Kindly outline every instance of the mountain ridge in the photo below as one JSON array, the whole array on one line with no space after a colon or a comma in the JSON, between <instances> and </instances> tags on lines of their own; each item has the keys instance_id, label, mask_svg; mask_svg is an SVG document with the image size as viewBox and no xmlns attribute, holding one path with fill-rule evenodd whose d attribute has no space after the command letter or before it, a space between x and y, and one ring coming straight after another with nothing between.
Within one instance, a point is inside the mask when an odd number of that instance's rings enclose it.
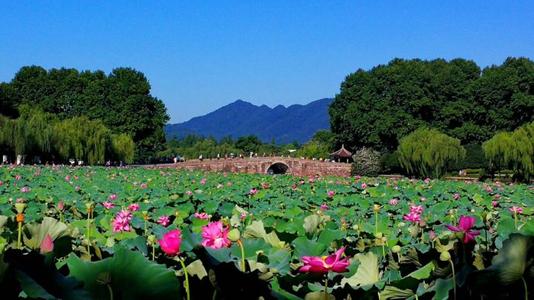
<instances>
[{"instance_id":1,"label":"mountain ridge","mask_svg":"<svg viewBox=\"0 0 534 300\"><path fill-rule=\"evenodd\" d=\"M302 143L308 141L316 131L323 129L329 129L329 121L328 108L333 98L323 98L304 105L300 104L295 104L287 106L277 105L272 108L266 105L256 105L241 99L236 100L202 116L194 117L185 122L174 124L169 124L164 127L167 138L181 138L190 134L205 136L212 136L218 140L227 136L234 138L249 135L255 135L264 142L270 142L274 139L276 143L283 144L296 141Z\"/></svg>"}]
</instances>

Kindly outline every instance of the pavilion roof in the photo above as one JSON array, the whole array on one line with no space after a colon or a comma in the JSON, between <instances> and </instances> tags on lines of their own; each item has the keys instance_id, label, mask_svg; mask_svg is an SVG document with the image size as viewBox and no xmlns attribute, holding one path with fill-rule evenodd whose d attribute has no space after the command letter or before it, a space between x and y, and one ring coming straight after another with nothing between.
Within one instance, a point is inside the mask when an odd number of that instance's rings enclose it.
<instances>
[{"instance_id":1,"label":"pavilion roof","mask_svg":"<svg viewBox=\"0 0 534 300\"><path fill-rule=\"evenodd\" d=\"M332 153L331 152L331 156L346 158L350 158L352 155L352 153L344 148L344 145L342 145L342 147L338 150Z\"/></svg>"}]
</instances>

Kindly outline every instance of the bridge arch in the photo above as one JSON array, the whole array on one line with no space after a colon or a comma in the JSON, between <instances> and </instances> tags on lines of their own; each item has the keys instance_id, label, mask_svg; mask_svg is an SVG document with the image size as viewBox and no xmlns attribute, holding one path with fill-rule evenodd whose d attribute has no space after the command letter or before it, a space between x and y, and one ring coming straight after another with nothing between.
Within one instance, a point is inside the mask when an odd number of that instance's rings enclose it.
<instances>
[{"instance_id":1,"label":"bridge arch","mask_svg":"<svg viewBox=\"0 0 534 300\"><path fill-rule=\"evenodd\" d=\"M286 174L288 173L290 169L288 165L284 162L274 162L267 168L266 173L270 175L281 174Z\"/></svg>"}]
</instances>

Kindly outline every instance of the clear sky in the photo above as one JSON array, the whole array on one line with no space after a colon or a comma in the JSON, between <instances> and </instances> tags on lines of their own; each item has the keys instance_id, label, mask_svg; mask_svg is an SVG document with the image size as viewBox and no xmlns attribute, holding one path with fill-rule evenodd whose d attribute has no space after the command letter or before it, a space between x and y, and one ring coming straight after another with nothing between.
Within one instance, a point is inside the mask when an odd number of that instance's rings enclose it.
<instances>
[{"instance_id":1,"label":"clear sky","mask_svg":"<svg viewBox=\"0 0 534 300\"><path fill-rule=\"evenodd\" d=\"M501 63L507 56L524 56L534 58L534 1L434 1L430 0L366 1L285 1L131 1L6 1L0 0L0 81L9 81L21 66L36 64L46 68L69 67L110 72L115 67L126 66L135 68L145 73L152 85L152 94L164 101L174 124L205 113L238 99L271 106L304 103L335 95L344 77L359 68L367 69L378 64L385 64L393 58L450 58L460 57L472 59L482 66Z\"/></svg>"}]
</instances>

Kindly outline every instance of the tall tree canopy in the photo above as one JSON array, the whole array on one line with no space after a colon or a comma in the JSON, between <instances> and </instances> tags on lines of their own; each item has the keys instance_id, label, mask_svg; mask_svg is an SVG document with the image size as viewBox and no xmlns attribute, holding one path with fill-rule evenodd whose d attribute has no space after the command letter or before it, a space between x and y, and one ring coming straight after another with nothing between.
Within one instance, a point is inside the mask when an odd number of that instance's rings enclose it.
<instances>
[{"instance_id":1,"label":"tall tree canopy","mask_svg":"<svg viewBox=\"0 0 534 300\"><path fill-rule=\"evenodd\" d=\"M151 87L146 77L140 72L130 68L116 68L108 75L101 71L86 71L80 72L75 69L68 69L64 68L47 70L38 66L28 66L20 69L10 83L1 83L0 88L0 94L1 114L13 117L18 116L15 109L23 105L28 105L39 108L46 112L55 114L60 120L81 116L85 116L91 120L99 120L115 134L126 134L132 137L136 145L135 161L145 161L154 156L156 152L162 150L165 139L163 128L169 119L163 102L150 94Z\"/></svg>"},{"instance_id":2,"label":"tall tree canopy","mask_svg":"<svg viewBox=\"0 0 534 300\"><path fill-rule=\"evenodd\" d=\"M459 139L464 143L481 143L500 130L512 130L525 123L534 120L534 63L526 58L508 58L502 65L489 67L482 70L472 61L461 59L448 61L441 59L427 61L418 59L410 60L395 59L386 65L380 65L367 71L361 69L349 75L341 85L341 89L329 109L332 132L336 134L338 144L344 143L352 147L366 146L385 151L395 150L400 138L422 126L436 128L451 136Z\"/></svg>"}]
</instances>

